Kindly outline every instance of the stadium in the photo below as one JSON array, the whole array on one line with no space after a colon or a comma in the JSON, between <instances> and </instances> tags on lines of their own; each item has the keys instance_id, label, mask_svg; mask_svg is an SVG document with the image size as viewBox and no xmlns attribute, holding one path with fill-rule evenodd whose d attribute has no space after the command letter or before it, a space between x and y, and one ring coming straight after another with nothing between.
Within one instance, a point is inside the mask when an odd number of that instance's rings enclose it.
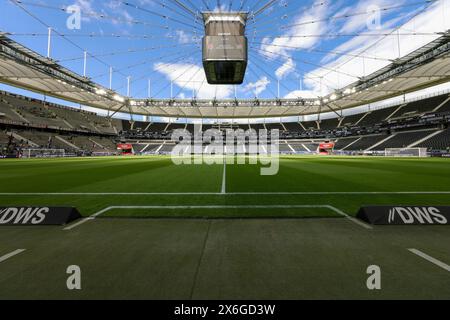
<instances>
[{"instance_id":1,"label":"stadium","mask_svg":"<svg viewBox=\"0 0 450 320\"><path fill-rule=\"evenodd\" d=\"M51 2L7 0L0 2L0 226L0 299L73 300L121 299L170 300L207 300L450 299L450 32L450 1L349 1L207 0L133 1L60 0Z\"/></svg>"}]
</instances>

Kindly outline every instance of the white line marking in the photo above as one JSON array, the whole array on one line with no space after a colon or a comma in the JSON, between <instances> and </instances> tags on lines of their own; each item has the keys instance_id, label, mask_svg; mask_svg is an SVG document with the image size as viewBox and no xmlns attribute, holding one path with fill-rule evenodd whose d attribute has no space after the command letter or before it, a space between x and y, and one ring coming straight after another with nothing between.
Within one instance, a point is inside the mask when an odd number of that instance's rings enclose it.
<instances>
[{"instance_id":1,"label":"white line marking","mask_svg":"<svg viewBox=\"0 0 450 320\"><path fill-rule=\"evenodd\" d=\"M228 196L240 195L244 196L259 195L450 195L450 191L412 191L390 192L374 192L370 191L364 192L335 192L330 192L237 192L231 193L229 192L224 194L215 192L179 192L169 193L153 192L155 193L147 192L136 192L132 193L128 192L107 192L79 193L75 192L61 193L0 193L0 196L121 196L119 195L128 196L163 196L165 195L170 196L208 195L215 196L219 195Z\"/></svg>"},{"instance_id":2,"label":"white line marking","mask_svg":"<svg viewBox=\"0 0 450 320\"><path fill-rule=\"evenodd\" d=\"M222 184L221 193L222 195L226 194L226 160L224 156L223 171Z\"/></svg>"},{"instance_id":3,"label":"white line marking","mask_svg":"<svg viewBox=\"0 0 450 320\"><path fill-rule=\"evenodd\" d=\"M83 219L62 229L66 231L74 229L74 228L87 222L93 220L95 220L96 217L110 210L111 207L108 207L96 213L89 217Z\"/></svg>"},{"instance_id":4,"label":"white line marking","mask_svg":"<svg viewBox=\"0 0 450 320\"><path fill-rule=\"evenodd\" d=\"M119 209L119 210L134 209L161 209L174 210L197 209L285 209L308 208L323 208L331 210L336 213L346 218L350 221L354 223L367 229L372 229L372 226L366 224L356 219L351 217L339 209L329 205L208 205L210 206L195 205L189 206L186 205L182 206L111 206L104 209L87 218L85 218L63 229L67 231L79 226L89 221L95 220L99 216L109 211ZM259 218L264 220L264 217ZM296 217L292 217L293 219Z\"/></svg>"},{"instance_id":5,"label":"white line marking","mask_svg":"<svg viewBox=\"0 0 450 320\"><path fill-rule=\"evenodd\" d=\"M450 272L450 266L428 255L424 253L419 250L415 249L411 248L413 249L408 249L408 251L436 265L449 272Z\"/></svg>"},{"instance_id":6,"label":"white line marking","mask_svg":"<svg viewBox=\"0 0 450 320\"><path fill-rule=\"evenodd\" d=\"M435 191L437 192L429 191L405 191L395 192L371 191L339 192L333 192L335 191L327 192L328 191L322 192L317 192L251 192L231 193L227 193L233 195L392 195L399 195L404 194L408 195L408 194L412 195L429 194L450 194L450 191Z\"/></svg>"},{"instance_id":7,"label":"white line marking","mask_svg":"<svg viewBox=\"0 0 450 320\"><path fill-rule=\"evenodd\" d=\"M372 226L365 223L364 222L350 216L344 212L337 208L332 206L327 206L328 208L341 215L345 217L352 222L361 226L367 229L373 229L373 227Z\"/></svg>"},{"instance_id":8,"label":"white line marking","mask_svg":"<svg viewBox=\"0 0 450 320\"><path fill-rule=\"evenodd\" d=\"M12 257L17 255L25 251L25 249L20 249L16 250L12 252L0 257L0 263L5 261L10 258L12 258Z\"/></svg>"},{"instance_id":9,"label":"white line marking","mask_svg":"<svg viewBox=\"0 0 450 320\"><path fill-rule=\"evenodd\" d=\"M64 230L66 231L71 230L80 225L91 220L93 220L96 218L89 217L88 218L84 218L77 222L75 222L75 223L68 226L63 229Z\"/></svg>"}]
</instances>

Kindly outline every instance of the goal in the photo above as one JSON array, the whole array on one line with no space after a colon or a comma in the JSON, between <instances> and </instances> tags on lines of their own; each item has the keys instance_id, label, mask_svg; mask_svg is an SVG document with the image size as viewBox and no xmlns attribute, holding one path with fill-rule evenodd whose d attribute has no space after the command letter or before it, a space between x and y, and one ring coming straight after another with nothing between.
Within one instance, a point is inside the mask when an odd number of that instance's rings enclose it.
<instances>
[{"instance_id":1,"label":"goal","mask_svg":"<svg viewBox=\"0 0 450 320\"><path fill-rule=\"evenodd\" d=\"M388 148L386 149L385 150L385 156L388 157L427 157L427 149L425 148Z\"/></svg>"},{"instance_id":2,"label":"goal","mask_svg":"<svg viewBox=\"0 0 450 320\"><path fill-rule=\"evenodd\" d=\"M65 150L63 149L24 149L22 155L25 158L54 158L65 157Z\"/></svg>"}]
</instances>

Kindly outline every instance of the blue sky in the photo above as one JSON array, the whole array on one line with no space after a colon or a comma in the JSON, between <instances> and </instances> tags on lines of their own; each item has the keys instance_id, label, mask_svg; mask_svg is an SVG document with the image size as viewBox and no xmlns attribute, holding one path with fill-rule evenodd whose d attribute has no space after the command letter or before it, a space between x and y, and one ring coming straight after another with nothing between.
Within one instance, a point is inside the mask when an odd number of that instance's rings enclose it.
<instances>
[{"instance_id":1,"label":"blue sky","mask_svg":"<svg viewBox=\"0 0 450 320\"><path fill-rule=\"evenodd\" d=\"M237 96L241 98L273 98L278 96L278 82L281 97L315 97L332 91L353 82L359 77L372 72L390 63L389 60L408 53L438 37L437 32L450 29L450 25L446 15L450 15L449 0L438 0L431 4L418 0L349 0L321 1L279 0L248 24L247 33L250 43L249 66L244 84L236 88ZM131 76L131 96L138 98L147 98L150 79L152 97L167 98L171 96L171 82L173 82L172 94L179 98L190 98L194 94L201 98L233 98L236 90L231 86L211 86L206 83L201 64L201 50L198 43L203 31L201 21L197 20L171 0L133 0L129 1L101 0L25 0L20 4L32 17L9 0L0 0L0 30L11 33L12 38L43 55L47 54L47 24L53 28L51 57L77 73L83 74L83 49L88 52L87 75L104 86L109 87L109 65L114 69L112 88L126 96L127 76ZM242 0L203 1L197 0L181 0L192 10L209 8L217 10L239 9ZM71 14L57 8L66 8L76 4L81 10L81 29L68 30L67 21ZM269 0L244 0L246 10L255 11ZM395 31L399 27L398 36L384 35ZM163 8L162 3L166 3L169 8ZM129 6L127 2L139 7Z\"/></svg>"}]
</instances>

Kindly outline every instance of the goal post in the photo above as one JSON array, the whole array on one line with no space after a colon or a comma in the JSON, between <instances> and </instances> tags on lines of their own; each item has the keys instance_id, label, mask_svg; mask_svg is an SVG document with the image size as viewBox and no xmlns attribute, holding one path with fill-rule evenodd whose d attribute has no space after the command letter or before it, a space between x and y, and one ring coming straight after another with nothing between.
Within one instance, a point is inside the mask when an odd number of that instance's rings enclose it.
<instances>
[{"instance_id":1,"label":"goal post","mask_svg":"<svg viewBox=\"0 0 450 320\"><path fill-rule=\"evenodd\" d=\"M27 158L54 158L65 157L65 150L63 149L24 149L22 155L22 157Z\"/></svg>"},{"instance_id":2,"label":"goal post","mask_svg":"<svg viewBox=\"0 0 450 320\"><path fill-rule=\"evenodd\" d=\"M388 157L426 157L428 156L427 152L427 148L389 148L385 149L385 156Z\"/></svg>"}]
</instances>

